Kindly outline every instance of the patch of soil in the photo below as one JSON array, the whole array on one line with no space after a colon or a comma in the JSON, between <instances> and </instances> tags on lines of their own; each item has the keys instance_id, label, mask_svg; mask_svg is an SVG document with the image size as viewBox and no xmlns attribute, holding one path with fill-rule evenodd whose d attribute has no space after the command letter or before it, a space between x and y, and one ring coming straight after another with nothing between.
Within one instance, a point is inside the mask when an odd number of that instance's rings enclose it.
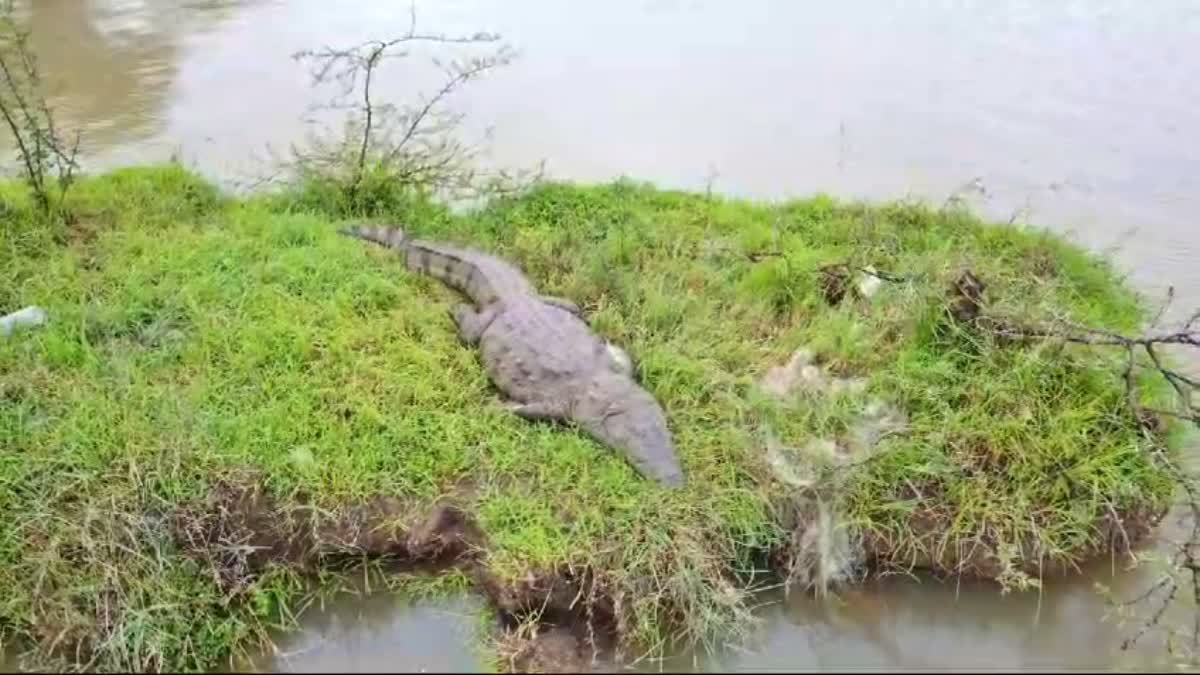
<instances>
[{"instance_id":1,"label":"patch of soil","mask_svg":"<svg viewBox=\"0 0 1200 675\"><path fill-rule=\"evenodd\" d=\"M593 651L587 648L584 640L571 629L562 627L552 627L548 629L536 630L531 634L509 632L499 645L500 662L509 672L530 673L570 673L599 672Z\"/></svg>"},{"instance_id":2,"label":"patch of soil","mask_svg":"<svg viewBox=\"0 0 1200 675\"><path fill-rule=\"evenodd\" d=\"M71 214L66 224L65 239L63 243L79 252L83 269L94 272L103 266L103 262L96 252L94 244L101 232L111 229L112 223L105 220L102 216L87 214Z\"/></svg>"},{"instance_id":3,"label":"patch of soil","mask_svg":"<svg viewBox=\"0 0 1200 675\"><path fill-rule=\"evenodd\" d=\"M593 668L599 659L609 659L615 652L620 636L620 627L614 602L590 569L579 572L566 569L540 574L532 574L516 582L501 582L481 568L475 580L496 608L504 626L505 634L501 641L501 658L513 672L581 672Z\"/></svg>"},{"instance_id":4,"label":"patch of soil","mask_svg":"<svg viewBox=\"0 0 1200 675\"><path fill-rule=\"evenodd\" d=\"M409 569L439 571L477 561L483 550L484 536L461 507L449 501L436 504L421 521L411 521L412 507L395 498L381 497L330 515L322 510L303 503L282 507L262 490L260 481L232 480L217 483L204 500L178 509L172 516L172 528L177 545L191 557L210 569L219 587L230 596L236 596L248 589L263 571L271 564L295 565L312 572L319 566L336 567L357 564L365 559L384 560Z\"/></svg>"},{"instance_id":5,"label":"patch of soil","mask_svg":"<svg viewBox=\"0 0 1200 675\"><path fill-rule=\"evenodd\" d=\"M590 570L559 570L530 575L518 581L500 581L486 566L486 538L467 511L454 497L437 504L419 519L410 518L416 507L397 499L382 497L332 514L303 504L282 507L261 489L261 481L242 478L218 483L204 499L177 510L171 521L176 543L183 552L211 571L215 582L231 601L241 599L270 565L289 565L311 573L320 568L347 568L369 560L384 560L397 570L437 573L452 569L464 570L496 609L502 623L501 654L507 667L517 672L578 672L590 668L599 654L612 654L619 636L614 603Z\"/></svg>"},{"instance_id":6,"label":"patch of soil","mask_svg":"<svg viewBox=\"0 0 1200 675\"><path fill-rule=\"evenodd\" d=\"M35 394L34 388L30 383L16 380L12 378L0 378L0 402L14 406L19 405L28 400L34 400Z\"/></svg>"},{"instance_id":7,"label":"patch of soil","mask_svg":"<svg viewBox=\"0 0 1200 675\"><path fill-rule=\"evenodd\" d=\"M101 231L109 229L112 224L101 222L96 217L80 216L74 216L66 223L66 241L70 246L86 247L93 243Z\"/></svg>"},{"instance_id":8,"label":"patch of soil","mask_svg":"<svg viewBox=\"0 0 1200 675\"><path fill-rule=\"evenodd\" d=\"M1053 252L1045 248L1037 248L1028 252L1024 258L1025 264L1033 275L1038 278L1044 280L1053 278L1057 276L1059 271L1059 265L1058 260Z\"/></svg>"}]
</instances>

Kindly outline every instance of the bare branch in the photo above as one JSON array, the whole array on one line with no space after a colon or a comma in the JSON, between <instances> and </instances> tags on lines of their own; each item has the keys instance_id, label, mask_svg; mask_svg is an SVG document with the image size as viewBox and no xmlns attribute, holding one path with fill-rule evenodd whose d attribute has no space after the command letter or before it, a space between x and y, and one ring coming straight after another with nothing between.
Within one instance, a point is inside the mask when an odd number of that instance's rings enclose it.
<instances>
[{"instance_id":1,"label":"bare branch","mask_svg":"<svg viewBox=\"0 0 1200 675\"><path fill-rule=\"evenodd\" d=\"M432 95L418 96L415 104L398 104L377 100L377 71L388 59L408 58L410 45L421 42L436 45L485 45L500 40L498 35L482 32L471 35L453 36L417 31L416 8L410 5L408 32L394 38L372 40L344 48L325 47L294 53L294 59L309 61L313 84L334 82L339 86L337 98L313 109L349 111L340 133L311 136L306 148L292 148L292 171L303 180L320 180L332 185L345 199L344 209L377 209L396 189L454 195L472 192L494 194L503 190L501 183L510 178L504 173L488 175L473 168L479 150L455 137L464 117L444 109L450 96L471 81L511 61L514 54L504 44L483 55L451 60L444 64L437 57L431 60L444 77Z\"/></svg>"},{"instance_id":2,"label":"bare branch","mask_svg":"<svg viewBox=\"0 0 1200 675\"><path fill-rule=\"evenodd\" d=\"M485 59L477 60L467 67L462 68L445 83L434 96L430 97L425 103L409 120L404 133L400 139L393 147L386 157L390 160L403 151L408 142L414 137L421 125L434 107L461 85L486 71L507 63L503 53L495 59Z\"/></svg>"},{"instance_id":3,"label":"bare branch","mask_svg":"<svg viewBox=\"0 0 1200 675\"><path fill-rule=\"evenodd\" d=\"M1183 329L1184 330L1190 330L1200 319L1200 309L1197 309L1185 323Z\"/></svg>"},{"instance_id":4,"label":"bare branch","mask_svg":"<svg viewBox=\"0 0 1200 675\"><path fill-rule=\"evenodd\" d=\"M1156 328L1159 324L1174 298L1175 289L1173 285L1170 285L1167 290L1166 296L1157 313L1149 324L1150 328Z\"/></svg>"},{"instance_id":5,"label":"bare branch","mask_svg":"<svg viewBox=\"0 0 1200 675\"><path fill-rule=\"evenodd\" d=\"M1199 309L1175 331L1158 328L1174 295L1171 289L1143 334L1128 335L1117 331L1081 325L1061 318L1043 322L1033 322L1006 317L987 311L981 296L975 299L975 311L959 315L949 312L959 322L1007 339L1057 341L1091 347L1114 347L1123 351L1122 378L1124 382L1125 404L1148 448L1148 455L1184 493L1190 529L1186 540L1172 544L1174 551L1168 557L1165 575L1134 598L1119 604L1124 608L1149 602L1153 608L1138 630L1121 644L1123 650L1129 649L1160 623L1185 584L1190 583L1193 608L1191 659L1200 661L1200 480L1186 472L1165 450L1166 426L1161 418L1169 417L1200 427L1200 409L1191 402L1200 387L1200 380L1171 369L1163 359L1161 350L1174 345L1200 347ZM1140 399L1136 372L1139 367L1154 371L1172 387L1176 401L1176 410L1162 410L1144 405ZM962 291L956 287L952 292L952 302L962 301Z\"/></svg>"},{"instance_id":6,"label":"bare branch","mask_svg":"<svg viewBox=\"0 0 1200 675\"><path fill-rule=\"evenodd\" d=\"M367 59L365 79L363 90L365 121L361 144L357 164L357 174L355 180L355 187L361 182L363 173L365 169L367 153L371 137L374 109L371 102L371 82L378 59L383 53L382 47L373 51Z\"/></svg>"},{"instance_id":7,"label":"bare branch","mask_svg":"<svg viewBox=\"0 0 1200 675\"><path fill-rule=\"evenodd\" d=\"M815 270L820 273L826 273L838 270L857 272L880 279L882 281L893 283L906 283L920 279L924 275L901 275L882 270L857 265L848 260L840 262L823 265ZM770 254L756 254L760 257L767 257L771 255L782 255L775 253Z\"/></svg>"},{"instance_id":8,"label":"bare branch","mask_svg":"<svg viewBox=\"0 0 1200 675\"><path fill-rule=\"evenodd\" d=\"M1145 411L1137 400L1133 375L1136 352L1142 352L1148 357L1154 368L1175 391L1180 411L1173 416L1192 422L1200 428L1200 412L1192 404L1194 392L1200 391L1200 381L1170 368L1163 361L1157 349L1164 345L1200 346L1200 330L1192 329L1190 320L1182 330L1148 335L1127 336L1112 331L1082 326L1061 320L1055 325L1032 325L1005 318L981 316L978 324L1006 338L1050 339L1091 346L1110 346L1123 348L1128 356L1124 376L1131 411L1137 414Z\"/></svg>"},{"instance_id":9,"label":"bare branch","mask_svg":"<svg viewBox=\"0 0 1200 675\"><path fill-rule=\"evenodd\" d=\"M26 145L26 140L23 135L12 111L6 101L0 98L0 113L4 118L17 145L20 157L25 166L28 180L35 183L39 180L40 175L33 165L34 155ZM6 78L5 86L13 88L13 81L7 65L0 55L0 70ZM35 190L39 195L41 190Z\"/></svg>"},{"instance_id":10,"label":"bare branch","mask_svg":"<svg viewBox=\"0 0 1200 675\"><path fill-rule=\"evenodd\" d=\"M42 84L36 61L28 41L28 33L18 26L11 15L11 3L4 3L0 8L0 116L14 139L25 180L40 211L46 216L61 208L78 167L79 133L75 134L73 140L64 139L56 125L53 112L47 104L42 91Z\"/></svg>"},{"instance_id":11,"label":"bare branch","mask_svg":"<svg viewBox=\"0 0 1200 675\"><path fill-rule=\"evenodd\" d=\"M1126 651L1138 642L1149 630L1158 625L1166 611L1174 600L1178 591L1178 586L1173 580L1169 585L1170 591L1149 620L1143 623L1137 633L1123 641L1121 647L1121 651Z\"/></svg>"},{"instance_id":12,"label":"bare branch","mask_svg":"<svg viewBox=\"0 0 1200 675\"><path fill-rule=\"evenodd\" d=\"M1127 362L1123 373L1126 389L1126 403L1131 413L1136 416L1139 409L1139 404L1137 398L1136 382L1134 374L1135 356L1134 347L1126 345Z\"/></svg>"}]
</instances>

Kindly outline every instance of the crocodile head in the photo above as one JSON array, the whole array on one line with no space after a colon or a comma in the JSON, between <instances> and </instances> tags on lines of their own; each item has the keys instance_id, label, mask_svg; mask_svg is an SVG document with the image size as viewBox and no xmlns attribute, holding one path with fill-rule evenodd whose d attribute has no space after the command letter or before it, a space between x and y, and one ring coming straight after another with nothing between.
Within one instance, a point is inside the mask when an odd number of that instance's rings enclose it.
<instances>
[{"instance_id":1,"label":"crocodile head","mask_svg":"<svg viewBox=\"0 0 1200 675\"><path fill-rule=\"evenodd\" d=\"M662 409L651 395L626 376L614 373L604 373L597 377L574 409L574 420L598 441L621 452L642 475L655 480L667 487L683 487L685 480Z\"/></svg>"}]
</instances>

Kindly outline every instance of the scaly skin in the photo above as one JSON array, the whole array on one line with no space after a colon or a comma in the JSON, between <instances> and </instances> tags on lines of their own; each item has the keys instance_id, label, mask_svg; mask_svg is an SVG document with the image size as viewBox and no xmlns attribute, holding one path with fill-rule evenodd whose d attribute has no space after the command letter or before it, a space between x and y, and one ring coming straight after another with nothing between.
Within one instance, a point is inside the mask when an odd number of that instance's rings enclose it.
<instances>
[{"instance_id":1,"label":"scaly skin","mask_svg":"<svg viewBox=\"0 0 1200 675\"><path fill-rule=\"evenodd\" d=\"M509 398L508 406L515 414L530 420L571 421L601 443L617 450L643 475L670 487L682 487L685 481L661 407L652 396L632 379L632 366L628 353L596 336L580 316L579 308L567 300L539 295L521 271L498 258L480 252L407 238L398 228L356 226L341 230L342 234L382 245L402 253L407 268L425 273L468 295L476 306L458 305L452 312L463 341L479 347L485 369L493 383Z\"/></svg>"}]
</instances>

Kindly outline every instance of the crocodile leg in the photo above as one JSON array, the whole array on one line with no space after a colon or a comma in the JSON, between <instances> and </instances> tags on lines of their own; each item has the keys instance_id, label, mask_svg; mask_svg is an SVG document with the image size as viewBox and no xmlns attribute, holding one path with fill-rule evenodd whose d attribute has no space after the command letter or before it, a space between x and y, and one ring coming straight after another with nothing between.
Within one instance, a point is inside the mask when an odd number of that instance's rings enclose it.
<instances>
[{"instance_id":1,"label":"crocodile leg","mask_svg":"<svg viewBox=\"0 0 1200 675\"><path fill-rule=\"evenodd\" d=\"M569 300L555 296L540 296L540 298L545 304L565 310L577 316L582 316L582 309L576 304Z\"/></svg>"},{"instance_id":2,"label":"crocodile leg","mask_svg":"<svg viewBox=\"0 0 1200 675\"><path fill-rule=\"evenodd\" d=\"M569 408L564 402L557 400L546 400L526 403L506 402L505 407L511 412L524 419L532 421L559 421L566 420L569 416Z\"/></svg>"},{"instance_id":3,"label":"crocodile leg","mask_svg":"<svg viewBox=\"0 0 1200 675\"><path fill-rule=\"evenodd\" d=\"M494 305L490 305L479 312L469 305L465 304L458 304L452 310L452 316L459 330L461 339L468 345L475 345L480 339L482 335L498 314L498 308Z\"/></svg>"}]
</instances>

